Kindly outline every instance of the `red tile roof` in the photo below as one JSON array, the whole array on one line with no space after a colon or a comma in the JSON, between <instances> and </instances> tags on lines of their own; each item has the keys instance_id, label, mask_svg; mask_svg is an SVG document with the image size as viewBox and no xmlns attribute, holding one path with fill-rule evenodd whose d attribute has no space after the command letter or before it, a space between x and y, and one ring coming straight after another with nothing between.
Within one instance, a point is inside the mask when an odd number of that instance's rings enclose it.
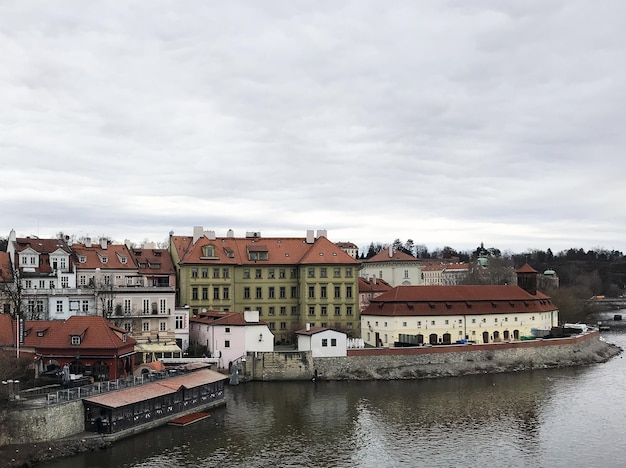
<instances>
[{"instance_id":1,"label":"red tile roof","mask_svg":"<svg viewBox=\"0 0 626 468\"><path fill-rule=\"evenodd\" d=\"M524 264L524 265L517 270L516 269L516 273L536 273L538 272L527 263Z\"/></svg>"},{"instance_id":2,"label":"red tile roof","mask_svg":"<svg viewBox=\"0 0 626 468\"><path fill-rule=\"evenodd\" d=\"M203 385L228 379L227 376L211 370L200 370L195 372L134 387L83 399L87 402L111 408L117 408L129 405L145 400L159 397L165 395L175 393L182 387L189 389Z\"/></svg>"},{"instance_id":3,"label":"red tile roof","mask_svg":"<svg viewBox=\"0 0 626 468\"><path fill-rule=\"evenodd\" d=\"M192 317L189 322L223 326L236 326L259 325L266 325L266 322L261 321L255 322L246 322L245 320L244 313L236 312L227 312L217 313L221 315L209 315L208 313L203 317Z\"/></svg>"},{"instance_id":4,"label":"red tile roof","mask_svg":"<svg viewBox=\"0 0 626 468\"><path fill-rule=\"evenodd\" d=\"M170 255L168 249L157 249L131 248L129 251L140 273L154 275L171 275L175 274L175 269Z\"/></svg>"},{"instance_id":5,"label":"red tile roof","mask_svg":"<svg viewBox=\"0 0 626 468\"><path fill-rule=\"evenodd\" d=\"M99 268L102 270L136 270L137 268L127 247L122 244L109 244L105 250L100 244L91 244L90 248L84 244L72 244L72 250L76 253L78 261L76 265L78 269L94 269ZM82 256L85 261L80 262ZM125 258L126 263L123 262Z\"/></svg>"},{"instance_id":6,"label":"red tile roof","mask_svg":"<svg viewBox=\"0 0 626 468\"><path fill-rule=\"evenodd\" d=\"M45 335L47 335L45 341L38 345L37 349L44 349L75 348L80 350L89 349L100 349L104 350L117 349L135 344L135 340L127 335L125 343L120 337L120 335L125 335L126 331L115 326L102 317L96 316L71 316ZM80 345L71 345L71 336L81 335L81 341Z\"/></svg>"},{"instance_id":7,"label":"red tile roof","mask_svg":"<svg viewBox=\"0 0 626 468\"><path fill-rule=\"evenodd\" d=\"M296 334L310 336L330 329L326 327L318 327L312 326L308 331L305 327L305 329L303 329L295 331Z\"/></svg>"},{"instance_id":8,"label":"red tile roof","mask_svg":"<svg viewBox=\"0 0 626 468\"><path fill-rule=\"evenodd\" d=\"M517 286L464 285L460 286L400 286L371 299L370 304L361 315L416 316L447 315L472 315L533 312L537 313L558 310L549 297L539 291L535 296Z\"/></svg>"},{"instance_id":9,"label":"red tile roof","mask_svg":"<svg viewBox=\"0 0 626 468\"><path fill-rule=\"evenodd\" d=\"M370 293L379 292L385 292L390 290L393 288L390 284L385 281L381 279L369 280L359 276L359 292L362 293L372 292Z\"/></svg>"},{"instance_id":10,"label":"red tile roof","mask_svg":"<svg viewBox=\"0 0 626 468\"><path fill-rule=\"evenodd\" d=\"M52 273L53 267L50 263L49 255L60 250L69 255L68 269L71 269L72 260L71 251L70 249L64 241L60 239L48 239L32 238L28 238L16 238L13 244L15 248L15 252L16 258L12 260L18 265L18 259L19 253L29 249L31 249L40 255L39 264L35 266L35 270L39 273Z\"/></svg>"},{"instance_id":11,"label":"red tile roof","mask_svg":"<svg viewBox=\"0 0 626 468\"><path fill-rule=\"evenodd\" d=\"M389 255L389 248L386 248L372 257L363 261L363 263L373 263L396 262L419 262L421 261L417 258L400 250L393 250L392 255Z\"/></svg>"},{"instance_id":12,"label":"red tile roof","mask_svg":"<svg viewBox=\"0 0 626 468\"><path fill-rule=\"evenodd\" d=\"M12 282L13 280L12 266L10 257L9 253L5 252L0 252L0 282Z\"/></svg>"}]
</instances>

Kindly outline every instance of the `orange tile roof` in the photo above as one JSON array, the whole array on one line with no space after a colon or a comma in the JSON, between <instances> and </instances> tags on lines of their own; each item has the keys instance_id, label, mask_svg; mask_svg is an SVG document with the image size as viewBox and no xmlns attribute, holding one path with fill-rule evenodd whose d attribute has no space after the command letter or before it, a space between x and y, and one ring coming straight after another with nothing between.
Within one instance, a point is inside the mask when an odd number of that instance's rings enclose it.
<instances>
[{"instance_id":1,"label":"orange tile roof","mask_svg":"<svg viewBox=\"0 0 626 468\"><path fill-rule=\"evenodd\" d=\"M146 274L166 275L175 274L175 269L169 251L165 249L130 248L129 251L133 259L135 264L141 273Z\"/></svg>"},{"instance_id":2,"label":"orange tile roof","mask_svg":"<svg viewBox=\"0 0 626 468\"><path fill-rule=\"evenodd\" d=\"M558 310L549 297L539 291L535 296L517 286L465 285L459 286L400 286L371 299L370 304L361 315L415 316L450 315L476 315L510 313L547 312Z\"/></svg>"},{"instance_id":3,"label":"orange tile roof","mask_svg":"<svg viewBox=\"0 0 626 468\"><path fill-rule=\"evenodd\" d=\"M165 395L175 393L182 387L190 389L206 384L213 383L228 379L227 376L211 370L200 370L191 373L138 386L92 397L85 398L84 401L111 408L117 408L129 405L145 400L159 397Z\"/></svg>"},{"instance_id":4,"label":"orange tile roof","mask_svg":"<svg viewBox=\"0 0 626 468\"><path fill-rule=\"evenodd\" d=\"M305 238L240 238L220 237L213 240L203 236L193 245L191 236L172 236L172 242L180 258L180 264L196 264L275 265L322 264L348 264L359 265L357 261L334 244L325 237L318 237L314 243L307 243ZM254 251L268 251L268 260L250 260L247 253ZM214 245L214 256L210 258L203 258L203 246Z\"/></svg>"},{"instance_id":5,"label":"orange tile roof","mask_svg":"<svg viewBox=\"0 0 626 468\"><path fill-rule=\"evenodd\" d=\"M100 244L92 244L89 248L84 244L73 244L72 249L77 256L78 261L76 262L77 269L94 269L99 268L102 270L136 270L137 268L127 247L122 244L109 244L105 250ZM86 260L83 262L80 261L82 256ZM122 263L125 257L127 263Z\"/></svg>"},{"instance_id":6,"label":"orange tile roof","mask_svg":"<svg viewBox=\"0 0 626 468\"><path fill-rule=\"evenodd\" d=\"M536 273L538 272L527 263L524 264L524 265L517 270L516 269L516 273Z\"/></svg>"},{"instance_id":7,"label":"orange tile roof","mask_svg":"<svg viewBox=\"0 0 626 468\"><path fill-rule=\"evenodd\" d=\"M310 336L330 329L326 327L320 327L312 326L308 331L305 327L305 329L301 329L294 332L298 335L303 335Z\"/></svg>"},{"instance_id":8,"label":"orange tile roof","mask_svg":"<svg viewBox=\"0 0 626 468\"><path fill-rule=\"evenodd\" d=\"M49 255L59 250L61 250L70 255L68 268L71 269L72 265L72 261L71 251L67 244L61 239L18 238L17 238L16 239L13 244L15 248L15 253L17 258L20 253L30 248L40 255L40 262L35 269L38 273L48 273L52 272L53 268L49 260ZM16 265L19 263L16 257L14 261Z\"/></svg>"},{"instance_id":9,"label":"orange tile roof","mask_svg":"<svg viewBox=\"0 0 626 468\"><path fill-rule=\"evenodd\" d=\"M244 313L238 312L224 312L218 315L210 315L202 317L192 317L189 322L223 326L233 326L262 325L266 325L266 322L261 321L255 322L246 322L245 319Z\"/></svg>"}]
</instances>

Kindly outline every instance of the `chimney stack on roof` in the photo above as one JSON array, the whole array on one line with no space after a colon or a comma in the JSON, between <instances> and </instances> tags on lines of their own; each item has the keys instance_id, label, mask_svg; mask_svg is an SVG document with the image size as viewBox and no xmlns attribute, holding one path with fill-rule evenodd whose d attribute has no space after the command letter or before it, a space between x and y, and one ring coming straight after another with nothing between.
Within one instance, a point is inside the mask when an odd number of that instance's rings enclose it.
<instances>
[{"instance_id":1,"label":"chimney stack on roof","mask_svg":"<svg viewBox=\"0 0 626 468\"><path fill-rule=\"evenodd\" d=\"M310 331L311 327L310 323L306 323L306 331Z\"/></svg>"}]
</instances>

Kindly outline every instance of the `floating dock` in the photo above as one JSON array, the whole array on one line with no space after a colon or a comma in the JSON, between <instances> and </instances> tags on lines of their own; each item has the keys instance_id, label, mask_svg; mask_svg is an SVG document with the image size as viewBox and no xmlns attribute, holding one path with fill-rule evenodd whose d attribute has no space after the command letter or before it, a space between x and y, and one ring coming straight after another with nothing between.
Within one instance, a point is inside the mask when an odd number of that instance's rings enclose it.
<instances>
[{"instance_id":1,"label":"floating dock","mask_svg":"<svg viewBox=\"0 0 626 468\"><path fill-rule=\"evenodd\" d=\"M196 412L192 413L174 419L168 422L168 425L183 427L194 423L212 416L208 413L200 412Z\"/></svg>"}]
</instances>

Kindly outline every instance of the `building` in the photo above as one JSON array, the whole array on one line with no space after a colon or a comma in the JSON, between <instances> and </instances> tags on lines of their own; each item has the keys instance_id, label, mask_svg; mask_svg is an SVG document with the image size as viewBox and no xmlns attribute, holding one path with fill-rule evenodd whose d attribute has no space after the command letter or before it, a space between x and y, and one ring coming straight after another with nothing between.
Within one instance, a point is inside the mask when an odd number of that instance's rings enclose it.
<instances>
[{"instance_id":1,"label":"building","mask_svg":"<svg viewBox=\"0 0 626 468\"><path fill-rule=\"evenodd\" d=\"M320 357L343 357L347 356L347 338L346 334L333 330L322 327L312 327L308 325L304 329L296 331L298 339L297 345L299 351L311 351L313 358Z\"/></svg>"},{"instance_id":2,"label":"building","mask_svg":"<svg viewBox=\"0 0 626 468\"><path fill-rule=\"evenodd\" d=\"M370 279L359 277L359 313L363 312L369 305L372 298L392 289L392 286L385 281L374 277Z\"/></svg>"},{"instance_id":3,"label":"building","mask_svg":"<svg viewBox=\"0 0 626 468\"><path fill-rule=\"evenodd\" d=\"M518 286L494 286L490 285L468 286L421 286L399 287L372 299L370 305L361 315L362 336L367 346L388 347L397 345L446 344L464 341L479 343L518 340L522 337L531 335L534 329L549 330L558 324L558 310L549 297L537 290L537 272L527 265L517 270Z\"/></svg>"},{"instance_id":4,"label":"building","mask_svg":"<svg viewBox=\"0 0 626 468\"><path fill-rule=\"evenodd\" d=\"M352 258L357 259L358 257L359 249L357 245L351 242L336 242L335 244L342 250L352 257Z\"/></svg>"},{"instance_id":5,"label":"building","mask_svg":"<svg viewBox=\"0 0 626 468\"><path fill-rule=\"evenodd\" d=\"M206 231L201 227L195 227L192 236L170 236L170 252L177 272L178 302L180 306L188 305L194 317L204 310L239 311L256 310L280 343L292 343L295 338L294 332L307 322L320 326L329 326L357 334L359 330L357 261L326 238L326 231L307 231L306 237L263 237L260 232L248 232L245 237L236 237L230 230L225 237L217 237L213 231Z\"/></svg>"},{"instance_id":6,"label":"building","mask_svg":"<svg viewBox=\"0 0 626 468\"><path fill-rule=\"evenodd\" d=\"M274 348L274 336L268 327L267 323L260 321L258 311L247 311L243 313L231 312L210 312L199 317L191 318L190 337L190 343L205 347L211 357L219 358L218 366L222 368L230 367L229 364L238 361L249 352L272 352Z\"/></svg>"},{"instance_id":7,"label":"building","mask_svg":"<svg viewBox=\"0 0 626 468\"><path fill-rule=\"evenodd\" d=\"M421 261L411 255L399 250L394 250L391 246L370 258L362 262L360 276L367 279L375 278L379 279L383 279L393 287L403 285L403 286L423 284L421 270Z\"/></svg>"},{"instance_id":8,"label":"building","mask_svg":"<svg viewBox=\"0 0 626 468\"><path fill-rule=\"evenodd\" d=\"M21 238L17 238L14 230L10 231L6 249L12 265L12 272L15 280L10 294L14 296L11 306L13 315L19 302L19 309L18 313L27 319L66 319L71 315L88 313L90 301L89 297L85 297L80 290L76 288L75 266L71 250L63 239L41 239L35 236Z\"/></svg>"},{"instance_id":9,"label":"building","mask_svg":"<svg viewBox=\"0 0 626 468\"><path fill-rule=\"evenodd\" d=\"M462 284L468 278L470 271L470 264L466 263L451 263L443 265L443 269L441 273L441 277L443 285L457 285Z\"/></svg>"},{"instance_id":10,"label":"building","mask_svg":"<svg viewBox=\"0 0 626 468\"><path fill-rule=\"evenodd\" d=\"M11 293L14 289L13 269L10 255L6 252L0 251L0 312L11 316L14 308L12 305L12 295Z\"/></svg>"},{"instance_id":11,"label":"building","mask_svg":"<svg viewBox=\"0 0 626 468\"><path fill-rule=\"evenodd\" d=\"M26 327L35 333L39 342L34 344L36 360L40 368L44 369L68 367L69 373L73 376L88 376L97 381L113 380L131 374L134 367L135 340L127 334L125 330L116 327L102 317L90 316L71 316L67 320L50 323L36 321L27 323Z\"/></svg>"}]
</instances>

